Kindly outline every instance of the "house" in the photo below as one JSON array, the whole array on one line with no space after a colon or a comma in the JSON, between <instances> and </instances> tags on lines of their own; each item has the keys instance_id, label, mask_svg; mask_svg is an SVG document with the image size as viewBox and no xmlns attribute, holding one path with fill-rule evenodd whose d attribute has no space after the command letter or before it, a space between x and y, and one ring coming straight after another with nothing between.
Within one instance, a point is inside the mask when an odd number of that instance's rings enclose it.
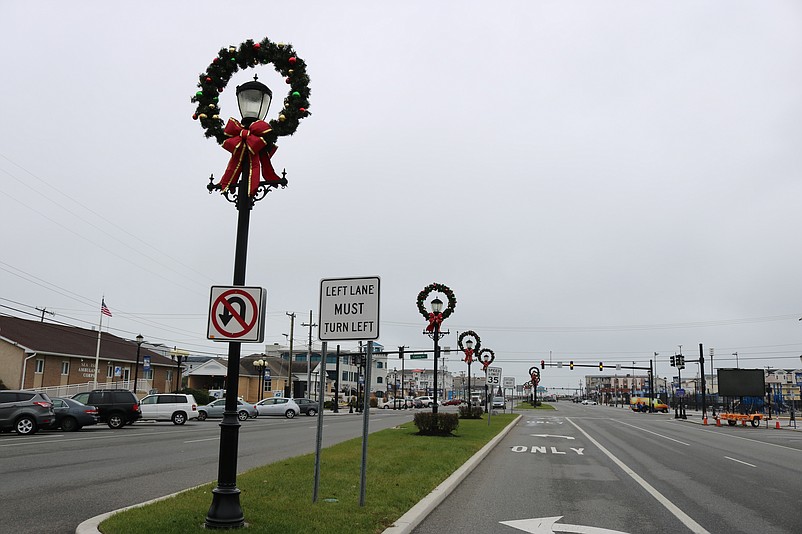
<instances>
[{"instance_id":1,"label":"house","mask_svg":"<svg viewBox=\"0 0 802 534\"><path fill-rule=\"evenodd\" d=\"M116 387L134 390L133 378L136 373L138 380L136 391L139 396L150 391L173 391L178 385L178 369L175 361L163 355L162 351L149 349L145 343L139 348L136 341L122 338L107 332L101 332L98 355L98 331L66 325L7 316L0 316L0 382L8 389L33 389L43 391L53 396L68 395L93 389L97 381L97 387ZM139 352L138 372L134 373Z\"/></svg>"}]
</instances>

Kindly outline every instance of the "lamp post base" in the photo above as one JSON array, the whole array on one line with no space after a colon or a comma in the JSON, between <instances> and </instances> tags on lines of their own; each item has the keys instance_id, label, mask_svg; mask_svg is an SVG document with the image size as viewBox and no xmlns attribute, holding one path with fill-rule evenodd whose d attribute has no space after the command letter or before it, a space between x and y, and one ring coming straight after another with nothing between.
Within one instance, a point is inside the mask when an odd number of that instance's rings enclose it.
<instances>
[{"instance_id":1,"label":"lamp post base","mask_svg":"<svg viewBox=\"0 0 802 534\"><path fill-rule=\"evenodd\" d=\"M206 528L213 529L225 529L240 528L244 526L244 516L239 499L240 491L237 487L229 488L225 488L217 487L212 490L213 496L213 500L206 518L205 524Z\"/></svg>"}]
</instances>

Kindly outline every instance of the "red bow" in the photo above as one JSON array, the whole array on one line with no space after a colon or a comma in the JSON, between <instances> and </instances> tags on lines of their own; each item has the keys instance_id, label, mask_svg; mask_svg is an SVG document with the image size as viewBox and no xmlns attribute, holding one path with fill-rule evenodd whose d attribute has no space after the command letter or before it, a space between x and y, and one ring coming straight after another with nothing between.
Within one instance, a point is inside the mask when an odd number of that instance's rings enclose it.
<instances>
[{"instance_id":1,"label":"red bow","mask_svg":"<svg viewBox=\"0 0 802 534\"><path fill-rule=\"evenodd\" d=\"M439 325L443 322L443 317L442 313L435 314L430 312L429 315L429 324L426 329L427 332L430 332L434 330L435 324Z\"/></svg>"},{"instance_id":2,"label":"red bow","mask_svg":"<svg viewBox=\"0 0 802 534\"><path fill-rule=\"evenodd\" d=\"M236 119L230 118L223 132L230 138L223 142L223 148L232 153L227 167L219 184L223 192L236 183L236 178L240 174L243 162L247 153L250 164L250 170L248 174L248 192L251 197L256 193L260 182L259 178L260 174L267 182L278 182L282 179L275 172L269 159L276 150L276 146L266 149L268 144L262 137L271 131L270 125L263 121L255 121L245 129Z\"/></svg>"},{"instance_id":3,"label":"red bow","mask_svg":"<svg viewBox=\"0 0 802 534\"><path fill-rule=\"evenodd\" d=\"M485 372L492 363L492 360L487 360L482 362L483 366L483 369Z\"/></svg>"},{"instance_id":4,"label":"red bow","mask_svg":"<svg viewBox=\"0 0 802 534\"><path fill-rule=\"evenodd\" d=\"M465 356L464 361L469 364L472 363L473 359L473 349L464 349Z\"/></svg>"}]
</instances>

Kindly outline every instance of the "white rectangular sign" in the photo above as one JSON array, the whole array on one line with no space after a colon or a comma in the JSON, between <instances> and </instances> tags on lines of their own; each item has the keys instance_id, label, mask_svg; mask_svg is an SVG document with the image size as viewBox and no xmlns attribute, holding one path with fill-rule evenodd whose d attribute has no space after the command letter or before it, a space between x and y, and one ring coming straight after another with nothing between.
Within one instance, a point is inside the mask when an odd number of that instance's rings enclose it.
<instances>
[{"instance_id":1,"label":"white rectangular sign","mask_svg":"<svg viewBox=\"0 0 802 534\"><path fill-rule=\"evenodd\" d=\"M505 389L510 388L514 388L515 386L515 377L503 377L503 386Z\"/></svg>"},{"instance_id":2,"label":"white rectangular sign","mask_svg":"<svg viewBox=\"0 0 802 534\"><path fill-rule=\"evenodd\" d=\"M496 367L488 368L487 380L487 384L491 386L496 386L501 384L501 380L502 368Z\"/></svg>"},{"instance_id":3,"label":"white rectangular sign","mask_svg":"<svg viewBox=\"0 0 802 534\"><path fill-rule=\"evenodd\" d=\"M322 279L320 289L320 300L318 324L319 340L324 341L357 340L374 340L379 338L379 309L380 281L379 277Z\"/></svg>"}]
</instances>

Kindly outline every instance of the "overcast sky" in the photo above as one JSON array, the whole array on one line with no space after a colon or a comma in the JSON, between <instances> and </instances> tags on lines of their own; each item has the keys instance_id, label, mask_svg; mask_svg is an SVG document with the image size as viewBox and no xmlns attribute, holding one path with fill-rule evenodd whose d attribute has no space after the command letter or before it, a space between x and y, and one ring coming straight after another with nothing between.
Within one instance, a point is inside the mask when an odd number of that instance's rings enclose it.
<instances>
[{"instance_id":1,"label":"overcast sky","mask_svg":"<svg viewBox=\"0 0 802 534\"><path fill-rule=\"evenodd\" d=\"M210 286L232 284L236 211L223 197L206 192L209 174L220 177L230 156L191 119L197 77L223 47L250 39L292 43L311 76L311 113L292 137L281 137L273 165L286 170L290 185L258 203L252 212L247 283L268 290L266 343L285 342L291 312L296 312L296 344L308 336L309 309L316 320L321 278L381 276L381 343L388 347L430 348L414 299L424 286L437 281L454 289L458 302L442 345L456 347L456 332L473 329L496 354L495 364L522 383L538 361L646 365L656 351L659 376L672 376L667 357L680 349L690 358L715 347L715 366L741 367L799 367L802 350L802 149L802 5L797 1L601 1L213 2L6 2L0 24L3 126L0 130L0 220L3 230L0 272L0 313L37 318L46 307L45 320L96 328L102 296L113 313L109 331L206 354L226 354L226 345L205 340ZM221 117L238 116L233 88L258 74L277 94L268 118L274 118L288 87L269 66L237 72L221 97ZM587 371L546 368L541 385L573 388ZM467 369L453 352L446 364L454 372ZM244 345L243 354L262 351L260 345Z\"/></svg>"}]
</instances>

